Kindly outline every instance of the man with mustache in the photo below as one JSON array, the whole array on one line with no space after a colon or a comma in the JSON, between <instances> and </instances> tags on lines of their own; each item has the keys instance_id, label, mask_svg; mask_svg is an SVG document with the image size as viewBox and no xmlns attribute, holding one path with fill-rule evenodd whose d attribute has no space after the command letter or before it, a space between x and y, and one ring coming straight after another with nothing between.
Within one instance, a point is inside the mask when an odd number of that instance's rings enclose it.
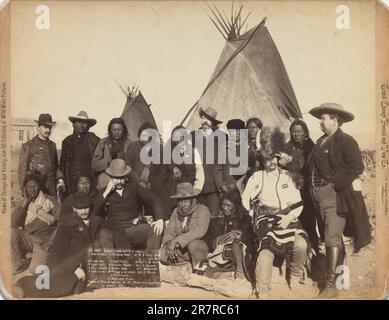
<instances>
[{"instance_id":1,"label":"man with mustache","mask_svg":"<svg viewBox=\"0 0 389 320\"><path fill-rule=\"evenodd\" d=\"M217 216L220 206L220 198L224 192L230 191L227 186L233 180L228 176L227 153L227 136L218 126L223 122L216 119L217 115L217 111L211 107L205 108L207 109L200 108L199 115L201 119L201 128L198 129L191 132L192 136L192 142L199 153L202 161L204 172L204 184L200 194L199 201L207 206L212 216ZM203 145L198 145L201 140Z\"/></svg>"},{"instance_id":2,"label":"man with mustache","mask_svg":"<svg viewBox=\"0 0 389 320\"><path fill-rule=\"evenodd\" d=\"M308 164L310 188L314 205L324 223L324 232L326 249L327 271L326 287L318 297L323 298L335 298L338 294L336 283L337 267L343 264L343 260L345 253L342 236L345 230L349 230L348 236L354 236L354 251L357 252L371 241L370 226L365 204L361 192L354 190L353 182L363 171L364 167L360 150L357 141L351 136L343 132L340 128L342 124L354 120L354 115L344 109L341 105L333 103L325 103L310 110L310 114L319 119L321 128L324 134L317 142L308 159Z\"/></svg>"},{"instance_id":3,"label":"man with mustache","mask_svg":"<svg viewBox=\"0 0 389 320\"><path fill-rule=\"evenodd\" d=\"M144 246L148 249L159 249L162 232L164 227L164 223L163 219L164 215L163 208L160 199L152 192L140 186L135 182L131 180L127 182L127 177L131 170L122 159L115 159L110 162L109 166L105 171L110 177L107 187L101 190L94 201L94 207L97 215L106 219L105 228L101 230L100 238L104 248L112 248L120 246L130 247L137 246ZM140 223L140 219L143 205L148 205L152 207L154 215L154 220L151 224L145 223ZM123 245L123 232L125 232L125 236L128 243ZM120 245L116 244L118 240L122 243Z\"/></svg>"},{"instance_id":4,"label":"man with mustache","mask_svg":"<svg viewBox=\"0 0 389 320\"><path fill-rule=\"evenodd\" d=\"M32 139L22 145L19 158L18 175L19 184L22 191L27 176L31 174L37 176L41 179L43 191L50 195L56 195L57 188L59 190L64 189L64 182L62 173L59 169L58 164L58 158L56 144L49 139L52 132L52 128L57 123L52 120L52 116L49 114L40 114L38 120L34 120L37 124L37 135Z\"/></svg>"},{"instance_id":5,"label":"man with mustache","mask_svg":"<svg viewBox=\"0 0 389 320\"><path fill-rule=\"evenodd\" d=\"M53 245L48 257L47 266L50 271L50 280L48 288L38 289L36 285L37 275L23 277L16 282L14 296L19 298L28 297L39 297L43 298L58 297L82 293L86 288L90 276L88 272L88 251L102 248L99 238L99 231L103 222L92 214L93 209L90 197L85 193L78 192L72 195L70 205L72 209L59 223Z\"/></svg>"},{"instance_id":6,"label":"man with mustache","mask_svg":"<svg viewBox=\"0 0 389 320\"><path fill-rule=\"evenodd\" d=\"M256 235L256 245L258 254L255 271L257 292L260 299L266 299L271 297L272 264L286 259L290 260L289 284L292 291L302 297L309 286L304 285L304 267L307 257L307 250L306 233L301 227L297 220L302 210L302 203L300 194L290 173L282 168L293 160L290 156L281 152L285 147L285 136L279 127L272 127L264 126L260 132L261 153L265 170L256 171L249 179L242 195L243 206L253 215L253 224Z\"/></svg>"}]
</instances>

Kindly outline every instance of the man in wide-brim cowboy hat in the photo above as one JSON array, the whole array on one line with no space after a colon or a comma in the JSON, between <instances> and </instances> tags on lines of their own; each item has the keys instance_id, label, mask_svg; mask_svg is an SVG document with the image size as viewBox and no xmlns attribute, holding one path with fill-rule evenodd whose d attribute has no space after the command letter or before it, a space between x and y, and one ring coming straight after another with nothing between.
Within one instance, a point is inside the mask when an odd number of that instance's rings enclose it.
<instances>
[{"instance_id":1,"label":"man in wide-brim cowboy hat","mask_svg":"<svg viewBox=\"0 0 389 320\"><path fill-rule=\"evenodd\" d=\"M308 159L308 164L310 187L314 204L323 220L325 228L324 232L326 249L327 273L326 288L319 296L319 298L331 298L337 296L336 279L336 267L342 264L345 252L341 234L346 230L350 232L346 235L354 237L354 250L357 252L371 242L370 224L361 192L353 190L353 182L364 170L361 153L357 142L353 137L343 132L340 128L342 124L354 120L354 115L339 104L331 103L325 103L310 110L311 115L319 119L321 128L324 133L318 140Z\"/></svg>"},{"instance_id":2,"label":"man in wide-brim cowboy hat","mask_svg":"<svg viewBox=\"0 0 389 320\"><path fill-rule=\"evenodd\" d=\"M65 178L65 182L68 193L72 194L76 192L76 185L77 181L80 176L93 176L91 164L92 158L97 144L100 139L93 132L89 132L89 129L96 124L96 120L88 117L88 114L84 111L80 111L77 116L68 116L69 120L73 123L73 133L65 138L62 143L60 165Z\"/></svg>"},{"instance_id":3,"label":"man in wide-brim cowboy hat","mask_svg":"<svg viewBox=\"0 0 389 320\"><path fill-rule=\"evenodd\" d=\"M196 147L200 155L203 165L205 178L199 201L207 206L212 216L217 215L220 205L220 199L222 192L228 191L227 185L234 180L229 176L228 168L226 164L227 154L227 144L228 138L225 132L219 129L218 125L223 122L217 119L217 111L211 107L204 108L200 106L199 115L201 119L201 127L198 129L191 132L192 143L194 147ZM202 148L196 145L196 142L202 139L203 143ZM213 142L213 147L211 150L209 147ZM209 156L209 152L213 152L213 154Z\"/></svg>"},{"instance_id":4,"label":"man in wide-brim cowboy hat","mask_svg":"<svg viewBox=\"0 0 389 320\"><path fill-rule=\"evenodd\" d=\"M164 225L163 219L164 215L162 204L158 196L147 189L140 186L133 180L128 180L128 176L131 170L122 159L115 159L110 162L109 166L105 171L110 177L107 187L101 190L94 201L95 214L101 217L107 219L107 229L102 230L101 239L104 248L112 248L117 247L116 241L124 229L129 247L138 246L144 246L148 250L159 249ZM154 215L152 224L144 223L139 223L142 212L142 207L146 205L152 207Z\"/></svg>"},{"instance_id":5,"label":"man in wide-brim cowboy hat","mask_svg":"<svg viewBox=\"0 0 389 320\"><path fill-rule=\"evenodd\" d=\"M191 261L193 268L201 261L207 257L208 251L208 247L206 243L203 239L207 231L210 220L210 214L208 208L201 204L197 203L196 199L201 191L194 188L192 184L188 182L177 183L177 192L170 197L177 199L177 206L170 217L169 223L164 233L162 241L162 247L160 253L162 263L167 264L174 264L185 261Z\"/></svg>"},{"instance_id":6,"label":"man in wide-brim cowboy hat","mask_svg":"<svg viewBox=\"0 0 389 320\"><path fill-rule=\"evenodd\" d=\"M214 108L210 107L205 108L200 107L199 111L199 115L203 124L204 119L206 119L210 122L211 128L216 127L223 122L219 120L217 120L217 112Z\"/></svg>"},{"instance_id":7,"label":"man in wide-brim cowboy hat","mask_svg":"<svg viewBox=\"0 0 389 320\"><path fill-rule=\"evenodd\" d=\"M19 157L18 174L18 179L20 187L22 190L25 183L25 179L30 173L40 177L43 191L51 195L56 195L57 188L61 188L64 186L62 174L58 167L58 158L56 144L49 139L52 131L52 127L57 123L52 120L51 114L40 114L38 120L34 120L37 124L37 135L33 138L22 145Z\"/></svg>"}]
</instances>

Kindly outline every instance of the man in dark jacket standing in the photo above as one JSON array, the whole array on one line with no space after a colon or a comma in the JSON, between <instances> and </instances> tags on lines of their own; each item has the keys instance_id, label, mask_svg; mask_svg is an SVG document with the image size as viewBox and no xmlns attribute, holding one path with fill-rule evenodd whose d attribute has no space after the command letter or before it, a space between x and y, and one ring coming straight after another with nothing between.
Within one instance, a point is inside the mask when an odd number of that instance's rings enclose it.
<instances>
[{"instance_id":1,"label":"man in dark jacket standing","mask_svg":"<svg viewBox=\"0 0 389 320\"><path fill-rule=\"evenodd\" d=\"M320 293L319 298L329 298L336 297L338 293L336 286L336 267L341 265L344 255L344 247L341 234L345 231L346 223L350 224L356 252L370 243L370 227L365 205L360 193L354 191L353 182L363 171L364 167L360 150L356 140L348 134L343 133L340 127L344 122L348 122L354 120L354 115L344 109L340 104L326 103L309 110L313 116L320 119L321 130L325 133L317 142L309 157L308 162L310 186L314 204L319 211L325 227L325 237L327 268L326 289Z\"/></svg>"},{"instance_id":2,"label":"man in dark jacket standing","mask_svg":"<svg viewBox=\"0 0 389 320\"><path fill-rule=\"evenodd\" d=\"M60 161L60 165L65 178L65 182L67 191L67 194L72 194L76 192L76 187L77 181L80 176L92 176L92 169L91 162L96 146L100 139L93 133L88 130L96 124L96 120L89 118L85 111L81 111L77 116L72 116L68 117L73 124L74 132L63 140L62 145Z\"/></svg>"},{"instance_id":3,"label":"man in dark jacket standing","mask_svg":"<svg viewBox=\"0 0 389 320\"><path fill-rule=\"evenodd\" d=\"M230 181L227 162L227 134L217 127L223 122L216 119L217 115L217 111L211 107L205 108L207 109L200 108L199 115L201 119L201 128L198 129L191 132L192 138L192 143L199 153L201 158L204 170L204 184L199 198L199 202L207 206L212 216L217 216L220 206L220 198L223 192L229 191L227 185ZM201 141L203 144L201 147Z\"/></svg>"},{"instance_id":4,"label":"man in dark jacket standing","mask_svg":"<svg viewBox=\"0 0 389 320\"><path fill-rule=\"evenodd\" d=\"M55 125L50 114L40 114L38 120L34 120L37 124L37 130L38 134L31 140L23 144L20 152L18 170L18 177L20 188L23 189L27 175L34 175L39 177L44 192L51 195L56 195L56 190L64 187L64 183L62 174L58 167L58 158L56 144L49 139L52 131L52 127Z\"/></svg>"}]
</instances>

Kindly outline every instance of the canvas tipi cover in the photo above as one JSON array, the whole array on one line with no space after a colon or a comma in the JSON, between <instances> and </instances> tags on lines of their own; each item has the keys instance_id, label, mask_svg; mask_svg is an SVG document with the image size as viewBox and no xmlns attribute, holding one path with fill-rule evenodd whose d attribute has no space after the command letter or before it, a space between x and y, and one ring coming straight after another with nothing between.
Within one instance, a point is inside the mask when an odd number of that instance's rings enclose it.
<instances>
[{"instance_id":1,"label":"canvas tipi cover","mask_svg":"<svg viewBox=\"0 0 389 320\"><path fill-rule=\"evenodd\" d=\"M279 126L287 133L290 124L294 119L302 117L300 109L285 68L278 51L265 25L265 18L258 26L235 38L228 39L223 50L210 81L201 97L188 113L182 122L188 129L192 130L200 127L200 121L198 113L200 107L214 107L218 113L217 118L225 123L231 118L240 118L246 120L253 116L259 117L265 125Z\"/></svg>"},{"instance_id":2,"label":"canvas tipi cover","mask_svg":"<svg viewBox=\"0 0 389 320\"><path fill-rule=\"evenodd\" d=\"M138 131L140 127L143 123L148 122L155 126L157 128L156 122L150 109L150 105L148 104L140 91L135 95L128 95L126 104L123 110L121 117L125 122L128 128L129 138L133 141L138 141Z\"/></svg>"}]
</instances>

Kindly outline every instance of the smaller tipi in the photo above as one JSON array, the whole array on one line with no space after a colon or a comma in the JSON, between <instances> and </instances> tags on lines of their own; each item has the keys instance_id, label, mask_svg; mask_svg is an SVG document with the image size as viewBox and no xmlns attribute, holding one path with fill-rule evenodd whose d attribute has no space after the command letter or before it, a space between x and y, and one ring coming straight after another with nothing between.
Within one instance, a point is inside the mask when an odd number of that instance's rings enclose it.
<instances>
[{"instance_id":1,"label":"smaller tipi","mask_svg":"<svg viewBox=\"0 0 389 320\"><path fill-rule=\"evenodd\" d=\"M149 122L157 128L155 120L150 108L151 105L147 103L144 97L138 87L132 87L126 86L125 88L121 87L122 90L126 96L127 100L121 116L120 117L124 120L126 124L128 129L129 137L132 141L138 141L138 131L142 124Z\"/></svg>"}]
</instances>

